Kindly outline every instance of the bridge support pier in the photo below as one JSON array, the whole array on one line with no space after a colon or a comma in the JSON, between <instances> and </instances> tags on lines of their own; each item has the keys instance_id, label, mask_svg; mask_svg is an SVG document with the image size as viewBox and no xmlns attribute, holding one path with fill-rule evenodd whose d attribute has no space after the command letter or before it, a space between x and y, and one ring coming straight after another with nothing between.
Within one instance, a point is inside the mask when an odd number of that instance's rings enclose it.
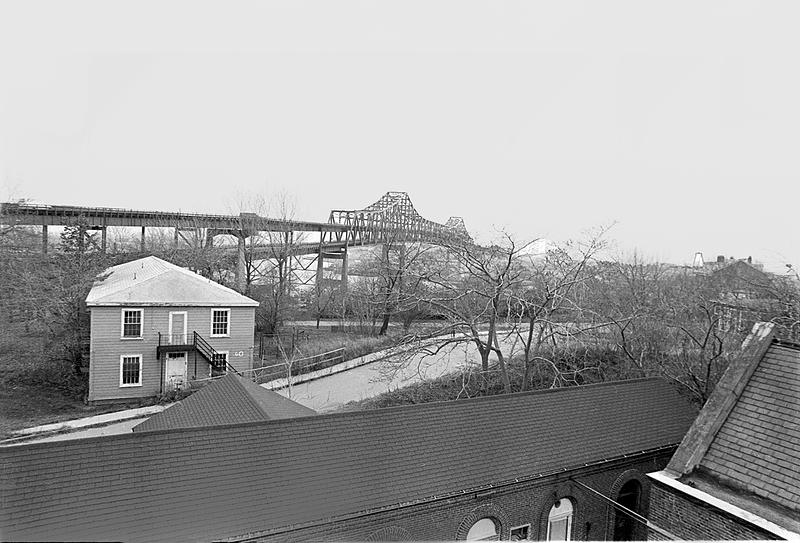
<instances>
[{"instance_id":1,"label":"bridge support pier","mask_svg":"<svg viewBox=\"0 0 800 543\"><path fill-rule=\"evenodd\" d=\"M317 292L320 293L324 279L324 264L325 258L342 261L341 270L341 276L340 291L343 296L347 293L348 271L348 252L346 247L338 252L323 253L322 247L319 248L317 259L316 284Z\"/></svg>"},{"instance_id":2,"label":"bridge support pier","mask_svg":"<svg viewBox=\"0 0 800 543\"><path fill-rule=\"evenodd\" d=\"M105 254L107 249L107 227L102 225L101 230L101 250L102 254Z\"/></svg>"},{"instance_id":3,"label":"bridge support pier","mask_svg":"<svg viewBox=\"0 0 800 543\"><path fill-rule=\"evenodd\" d=\"M42 252L43 254L47 254L48 250L48 224L47 226L46 224L42 226Z\"/></svg>"},{"instance_id":4,"label":"bridge support pier","mask_svg":"<svg viewBox=\"0 0 800 543\"><path fill-rule=\"evenodd\" d=\"M404 276L405 264L406 248L405 244L401 244L400 247L399 262L399 266L397 282L397 291L401 298L402 299Z\"/></svg>"},{"instance_id":5,"label":"bridge support pier","mask_svg":"<svg viewBox=\"0 0 800 543\"><path fill-rule=\"evenodd\" d=\"M84 252L85 246L86 228L82 223L78 227L78 252L82 254Z\"/></svg>"},{"instance_id":6,"label":"bridge support pier","mask_svg":"<svg viewBox=\"0 0 800 543\"><path fill-rule=\"evenodd\" d=\"M342 296L346 295L347 291L348 273L348 251L346 246L342 254L342 260L341 283L341 292Z\"/></svg>"},{"instance_id":7,"label":"bridge support pier","mask_svg":"<svg viewBox=\"0 0 800 543\"><path fill-rule=\"evenodd\" d=\"M237 235L238 246L237 255L236 281L237 289L244 294L247 286L246 275L246 252L245 242L246 238L242 235Z\"/></svg>"},{"instance_id":8,"label":"bridge support pier","mask_svg":"<svg viewBox=\"0 0 800 543\"><path fill-rule=\"evenodd\" d=\"M145 226L142 226L141 229L140 248L140 252L144 253L145 251Z\"/></svg>"},{"instance_id":9,"label":"bridge support pier","mask_svg":"<svg viewBox=\"0 0 800 543\"><path fill-rule=\"evenodd\" d=\"M317 260L317 266L315 284L318 294L320 293L322 285L324 272L324 258L321 244L318 251Z\"/></svg>"}]
</instances>

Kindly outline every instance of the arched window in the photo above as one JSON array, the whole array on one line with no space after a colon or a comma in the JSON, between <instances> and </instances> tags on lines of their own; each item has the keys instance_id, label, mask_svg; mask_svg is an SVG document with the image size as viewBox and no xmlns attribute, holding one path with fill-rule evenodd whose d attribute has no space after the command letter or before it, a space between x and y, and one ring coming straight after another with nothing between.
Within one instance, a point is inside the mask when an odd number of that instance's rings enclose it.
<instances>
[{"instance_id":1,"label":"arched window","mask_svg":"<svg viewBox=\"0 0 800 543\"><path fill-rule=\"evenodd\" d=\"M571 538L571 534L573 511L573 507L571 501L566 498L562 498L554 504L549 513L548 517L547 540L560 541L569 541Z\"/></svg>"},{"instance_id":2,"label":"arched window","mask_svg":"<svg viewBox=\"0 0 800 543\"><path fill-rule=\"evenodd\" d=\"M615 514L613 540L618 541L627 541L639 539L640 537L636 532L636 521L628 514L618 509ZM631 479L621 487L617 497L616 502L634 512L640 513L641 483L635 479Z\"/></svg>"},{"instance_id":3,"label":"arched window","mask_svg":"<svg viewBox=\"0 0 800 543\"><path fill-rule=\"evenodd\" d=\"M468 533L466 539L476 541L499 540L499 532L498 523L492 518L486 517L479 520L473 524Z\"/></svg>"}]
</instances>

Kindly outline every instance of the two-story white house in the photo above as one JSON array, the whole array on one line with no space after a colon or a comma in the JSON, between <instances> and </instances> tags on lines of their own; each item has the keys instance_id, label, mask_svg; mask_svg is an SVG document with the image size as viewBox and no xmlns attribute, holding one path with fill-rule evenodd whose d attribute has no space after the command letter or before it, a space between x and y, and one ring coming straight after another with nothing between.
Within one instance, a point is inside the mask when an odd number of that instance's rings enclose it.
<instances>
[{"instance_id":1,"label":"two-story white house","mask_svg":"<svg viewBox=\"0 0 800 543\"><path fill-rule=\"evenodd\" d=\"M231 370L244 371L252 368L255 310L257 302L215 282L156 257L151 256L109 268L100 276L85 300L91 316L89 401L111 401L149 397L172 389L188 387L194 380L203 379Z\"/></svg>"}]
</instances>

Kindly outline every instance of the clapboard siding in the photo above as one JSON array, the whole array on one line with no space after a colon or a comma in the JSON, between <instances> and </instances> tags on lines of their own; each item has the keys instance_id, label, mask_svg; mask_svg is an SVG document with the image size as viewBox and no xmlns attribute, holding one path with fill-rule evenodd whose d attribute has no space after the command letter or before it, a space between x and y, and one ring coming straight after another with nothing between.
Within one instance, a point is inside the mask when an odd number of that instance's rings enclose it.
<instances>
[{"instance_id":1,"label":"clapboard siding","mask_svg":"<svg viewBox=\"0 0 800 543\"><path fill-rule=\"evenodd\" d=\"M132 399L152 396L161 393L163 373L162 365L155 355L159 340L158 333L169 334L169 313L184 310L187 314L187 335L196 330L216 351L229 351L229 363L239 371L251 369L252 361L255 308L251 307L230 307L229 337L219 338L210 338L212 309L221 309L208 307L159 307L130 305L125 308L143 308L143 339L121 339L121 317L122 307L91 307L90 372L90 383L89 400ZM142 387L120 387L120 356L142 354ZM208 364L198 355L196 374L194 353L187 354L188 377L204 378L208 376Z\"/></svg>"}]
</instances>

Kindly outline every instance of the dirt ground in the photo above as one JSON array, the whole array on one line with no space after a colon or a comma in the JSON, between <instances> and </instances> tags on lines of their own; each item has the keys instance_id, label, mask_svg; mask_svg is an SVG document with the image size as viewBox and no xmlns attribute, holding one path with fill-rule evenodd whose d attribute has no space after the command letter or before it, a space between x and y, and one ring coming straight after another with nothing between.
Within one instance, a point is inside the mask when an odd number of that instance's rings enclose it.
<instances>
[{"instance_id":1,"label":"dirt ground","mask_svg":"<svg viewBox=\"0 0 800 543\"><path fill-rule=\"evenodd\" d=\"M8 437L12 431L28 427L80 418L104 413L119 410L120 406L87 406L80 400L69 397L57 390L51 389L47 390L27 385L13 385L6 383L0 383L0 437Z\"/></svg>"}]
</instances>

